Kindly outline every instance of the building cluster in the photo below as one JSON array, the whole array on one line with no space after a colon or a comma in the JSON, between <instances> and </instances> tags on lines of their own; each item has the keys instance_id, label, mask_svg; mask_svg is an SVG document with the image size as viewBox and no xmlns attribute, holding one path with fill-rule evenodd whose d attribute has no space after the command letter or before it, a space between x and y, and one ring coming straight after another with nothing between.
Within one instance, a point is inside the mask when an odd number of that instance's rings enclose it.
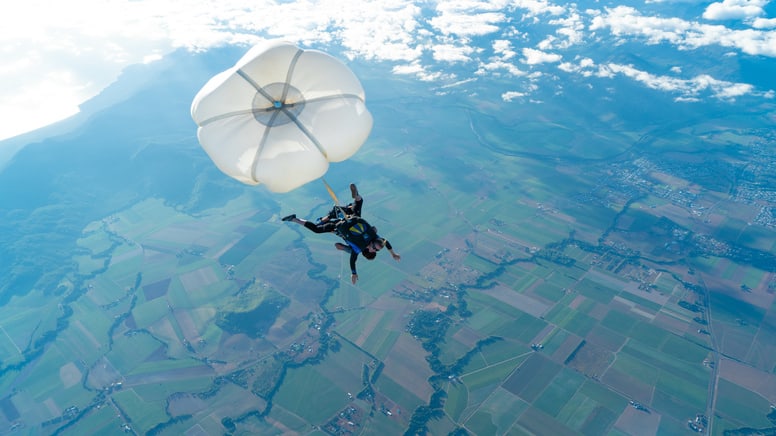
<instances>
[{"instance_id":1,"label":"building cluster","mask_svg":"<svg viewBox=\"0 0 776 436\"><path fill-rule=\"evenodd\" d=\"M703 433L708 425L708 421L705 415L701 414L697 414L695 418L688 420L688 427L692 430L699 433Z\"/></svg>"},{"instance_id":2,"label":"building cluster","mask_svg":"<svg viewBox=\"0 0 776 436\"><path fill-rule=\"evenodd\" d=\"M672 204L683 207L694 216L702 217L708 214L709 209L700 203L701 194L687 189L656 181L652 175L656 173L662 173L700 184L704 180L716 181L721 180L729 180L736 185L731 187L731 201L743 204L760 206L760 212L751 223L768 227L776 227L776 186L763 185L763 180L770 180L776 172L776 161L773 150L773 141L769 138L754 143L746 150L749 157L744 168L740 168L735 164L720 162L713 164L686 165L679 162L664 161L656 162L646 158L609 164L598 180L595 187L586 193L581 193L575 198L578 202L600 204L607 206L623 202L623 198L636 198L644 194L667 200Z\"/></svg>"},{"instance_id":3,"label":"building cluster","mask_svg":"<svg viewBox=\"0 0 776 436\"><path fill-rule=\"evenodd\" d=\"M757 224L762 226L771 228L776 227L776 208L768 206L762 206L757 216L754 218L753 223ZM776 198L774 198L774 202L776 205Z\"/></svg>"},{"instance_id":4,"label":"building cluster","mask_svg":"<svg viewBox=\"0 0 776 436\"><path fill-rule=\"evenodd\" d=\"M643 412L650 413L650 411L647 407L640 403L636 401L630 399L629 404L635 409Z\"/></svg>"},{"instance_id":5,"label":"building cluster","mask_svg":"<svg viewBox=\"0 0 776 436\"><path fill-rule=\"evenodd\" d=\"M361 422L364 417L363 411L359 408L349 405L343 410L328 422L326 423L322 429L327 433L333 435L351 435L360 433ZM352 394L348 397L352 399Z\"/></svg>"}]
</instances>

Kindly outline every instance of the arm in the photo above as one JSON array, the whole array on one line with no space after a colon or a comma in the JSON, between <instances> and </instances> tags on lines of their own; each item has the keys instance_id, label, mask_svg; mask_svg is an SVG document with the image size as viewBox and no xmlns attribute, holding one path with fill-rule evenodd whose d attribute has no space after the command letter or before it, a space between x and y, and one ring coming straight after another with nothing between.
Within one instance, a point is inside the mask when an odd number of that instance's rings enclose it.
<instances>
[{"instance_id":1,"label":"arm","mask_svg":"<svg viewBox=\"0 0 776 436\"><path fill-rule=\"evenodd\" d=\"M387 248L394 260L399 261L400 261L401 257L398 253L394 252L392 247L389 241L388 240L383 238L384 246Z\"/></svg>"},{"instance_id":2,"label":"arm","mask_svg":"<svg viewBox=\"0 0 776 436\"><path fill-rule=\"evenodd\" d=\"M352 274L351 277L351 281L353 285L357 282L358 278L356 267L356 262L358 258L359 253L354 252L356 251L351 251L350 255L350 259L349 261Z\"/></svg>"}]
</instances>

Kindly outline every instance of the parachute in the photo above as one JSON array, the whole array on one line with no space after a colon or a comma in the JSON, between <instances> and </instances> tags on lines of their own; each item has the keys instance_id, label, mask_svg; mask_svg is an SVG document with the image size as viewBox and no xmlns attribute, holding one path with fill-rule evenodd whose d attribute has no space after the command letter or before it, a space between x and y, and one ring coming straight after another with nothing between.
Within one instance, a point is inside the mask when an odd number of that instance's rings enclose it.
<instances>
[{"instance_id":1,"label":"parachute","mask_svg":"<svg viewBox=\"0 0 776 436\"><path fill-rule=\"evenodd\" d=\"M365 104L365 94L360 82L353 72L338 59L317 50L303 50L288 42L277 40L270 40L253 47L231 68L212 77L195 96L191 106L191 115L198 126L197 135L201 145L217 167L230 177L250 185L262 184L271 191L280 193L290 191L323 176L327 172L330 162L342 162L355 154L368 137L374 121Z\"/></svg>"}]
</instances>

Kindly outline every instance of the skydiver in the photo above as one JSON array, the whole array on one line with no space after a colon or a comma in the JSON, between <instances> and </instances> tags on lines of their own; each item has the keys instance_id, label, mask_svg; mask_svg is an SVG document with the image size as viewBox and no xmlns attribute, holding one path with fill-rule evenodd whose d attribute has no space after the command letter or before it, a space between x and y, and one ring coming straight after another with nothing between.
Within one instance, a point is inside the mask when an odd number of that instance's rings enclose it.
<instances>
[{"instance_id":1,"label":"skydiver","mask_svg":"<svg viewBox=\"0 0 776 436\"><path fill-rule=\"evenodd\" d=\"M319 218L316 223L298 218L293 214L283 217L281 221L290 221L301 225L315 233L336 233L345 240L347 244L335 243L335 247L339 250L350 253L351 283L356 284L358 277L356 266L359 253L369 260L373 260L382 248L387 248L394 260L399 261L401 257L398 253L394 252L390 243L387 239L380 237L377 233L377 228L371 225L360 217L363 199L359 194L355 184L350 184L350 189L354 202L342 208L335 206L326 216ZM358 232L350 231L358 227ZM347 216L341 216L343 211Z\"/></svg>"}]
</instances>

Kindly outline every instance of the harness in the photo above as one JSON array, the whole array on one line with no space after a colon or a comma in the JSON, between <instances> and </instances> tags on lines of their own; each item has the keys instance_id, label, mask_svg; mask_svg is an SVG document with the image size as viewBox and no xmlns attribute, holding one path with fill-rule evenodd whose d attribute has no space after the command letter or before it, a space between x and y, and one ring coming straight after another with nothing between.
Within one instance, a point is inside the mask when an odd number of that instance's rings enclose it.
<instances>
[{"instance_id":1,"label":"harness","mask_svg":"<svg viewBox=\"0 0 776 436\"><path fill-rule=\"evenodd\" d=\"M378 238L376 231L370 224L360 217L354 216L352 217L347 217L339 222L335 229L335 233L346 241L357 254L363 251L370 243Z\"/></svg>"}]
</instances>

